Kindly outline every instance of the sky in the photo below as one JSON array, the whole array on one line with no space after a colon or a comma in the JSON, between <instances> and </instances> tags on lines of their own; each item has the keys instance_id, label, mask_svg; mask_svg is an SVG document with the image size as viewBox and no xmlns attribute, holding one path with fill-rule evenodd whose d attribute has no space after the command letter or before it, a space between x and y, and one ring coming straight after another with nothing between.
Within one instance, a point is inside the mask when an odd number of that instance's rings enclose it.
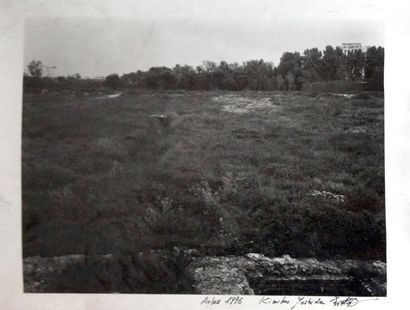
<instances>
[{"instance_id":1,"label":"sky","mask_svg":"<svg viewBox=\"0 0 410 310\"><path fill-rule=\"evenodd\" d=\"M323 50L326 45L339 46L345 42L359 42L366 46L383 45L383 23L371 14L375 7L364 10L359 1L356 8L344 6L343 1L338 1L336 6L328 7L321 13L322 7L304 6L304 1L290 1L291 5L278 1L254 1L255 5L250 5L251 1L225 1L222 5L218 2L209 0L186 2L191 4L184 7L180 1L153 0L146 2L137 1L140 6L131 1L124 6L87 6L88 10L77 10L68 6L65 14L58 14L52 11L47 14L33 14L27 18L25 23L24 60L25 66L32 60L41 60L44 65L57 67L50 72L53 76L79 73L83 77L105 76L112 73L122 74L139 70L146 70L154 66L199 65L206 60L218 62L222 60L241 63L248 60L261 59L272 62L277 65L283 52L303 51L308 48L316 47ZM361 7L364 14L358 14Z\"/></svg>"}]
</instances>

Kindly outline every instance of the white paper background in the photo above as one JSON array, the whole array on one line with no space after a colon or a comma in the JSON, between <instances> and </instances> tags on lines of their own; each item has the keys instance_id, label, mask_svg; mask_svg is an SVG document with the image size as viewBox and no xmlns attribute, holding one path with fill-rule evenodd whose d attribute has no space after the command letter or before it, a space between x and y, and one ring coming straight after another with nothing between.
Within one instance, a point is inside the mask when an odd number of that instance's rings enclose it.
<instances>
[{"instance_id":1,"label":"white paper background","mask_svg":"<svg viewBox=\"0 0 410 310\"><path fill-rule=\"evenodd\" d=\"M408 309L407 300L410 293L406 284L409 278L410 244L410 175L409 171L410 151L410 4L405 1L336 0L330 1L322 0L240 1L236 0L168 1L164 0L134 1L119 0L115 1L102 0L74 1L14 1L0 0L0 226L0 309L80 309L191 309L199 306L202 296L154 295L66 294L23 294L21 236L21 112L24 29L24 15L61 17L65 16L160 19L165 16L184 18L231 18L240 17L244 14L258 14L259 18L293 18L297 20L323 18L384 19L386 28L385 35L385 139L386 177L388 296L377 301L359 304L355 309ZM282 308L278 306L258 305L259 297L247 297L244 305L232 306L236 309L247 309ZM206 13L200 10L205 1L207 8ZM219 310L230 306L212 306Z\"/></svg>"}]
</instances>

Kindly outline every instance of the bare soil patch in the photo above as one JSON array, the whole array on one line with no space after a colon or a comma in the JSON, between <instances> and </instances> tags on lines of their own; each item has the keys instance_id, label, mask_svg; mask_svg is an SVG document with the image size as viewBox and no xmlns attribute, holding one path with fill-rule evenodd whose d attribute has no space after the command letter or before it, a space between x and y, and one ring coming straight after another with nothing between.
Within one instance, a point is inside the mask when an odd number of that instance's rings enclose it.
<instances>
[{"instance_id":1,"label":"bare soil patch","mask_svg":"<svg viewBox=\"0 0 410 310\"><path fill-rule=\"evenodd\" d=\"M222 110L230 113L243 114L251 112L257 110L272 109L276 109L279 107L273 104L271 97L255 97L257 98L243 96L234 94L228 94L224 95L213 97L213 101L223 104Z\"/></svg>"}]
</instances>

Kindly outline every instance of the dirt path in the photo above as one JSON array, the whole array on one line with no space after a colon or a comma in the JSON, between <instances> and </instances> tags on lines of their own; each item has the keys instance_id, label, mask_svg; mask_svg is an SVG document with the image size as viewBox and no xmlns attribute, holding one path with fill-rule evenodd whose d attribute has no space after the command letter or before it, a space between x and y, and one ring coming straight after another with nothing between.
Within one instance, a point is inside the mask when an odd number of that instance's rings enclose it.
<instances>
[{"instance_id":1,"label":"dirt path","mask_svg":"<svg viewBox=\"0 0 410 310\"><path fill-rule=\"evenodd\" d=\"M231 113L239 114L243 114L251 112L258 110L264 110L268 109L270 110L275 109L275 110L279 108L279 106L274 104L272 98L268 97L261 97L257 98L247 97L239 95L233 94L229 94L223 95L213 97L213 101L222 104L222 110Z\"/></svg>"}]
</instances>

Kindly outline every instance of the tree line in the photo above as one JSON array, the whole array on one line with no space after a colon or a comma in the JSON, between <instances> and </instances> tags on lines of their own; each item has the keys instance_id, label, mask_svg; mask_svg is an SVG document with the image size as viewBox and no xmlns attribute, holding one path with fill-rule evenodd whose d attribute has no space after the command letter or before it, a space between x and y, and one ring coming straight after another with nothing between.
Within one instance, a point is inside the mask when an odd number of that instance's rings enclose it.
<instances>
[{"instance_id":1,"label":"tree line","mask_svg":"<svg viewBox=\"0 0 410 310\"><path fill-rule=\"evenodd\" d=\"M82 79L80 75L52 78L42 76L41 62L32 61L28 66L29 74L25 74L25 86L29 87L44 86L45 82L52 85L69 86L94 87L105 86L114 89L134 88L139 89L170 90L228 90L232 91L249 90L261 91L278 90L310 90L333 91L335 87L349 90L360 89L383 91L384 47L371 46L365 52L357 51L344 54L340 47L335 48L329 45L322 51L317 48L307 49L302 54L298 52L284 52L277 67L271 62L267 62L262 59L246 61L241 64L235 63L204 61L201 65L194 67L187 65L175 65L172 69L164 66L153 67L145 71L140 70L121 75L115 74L110 74L102 81L97 81L93 79Z\"/></svg>"}]
</instances>

